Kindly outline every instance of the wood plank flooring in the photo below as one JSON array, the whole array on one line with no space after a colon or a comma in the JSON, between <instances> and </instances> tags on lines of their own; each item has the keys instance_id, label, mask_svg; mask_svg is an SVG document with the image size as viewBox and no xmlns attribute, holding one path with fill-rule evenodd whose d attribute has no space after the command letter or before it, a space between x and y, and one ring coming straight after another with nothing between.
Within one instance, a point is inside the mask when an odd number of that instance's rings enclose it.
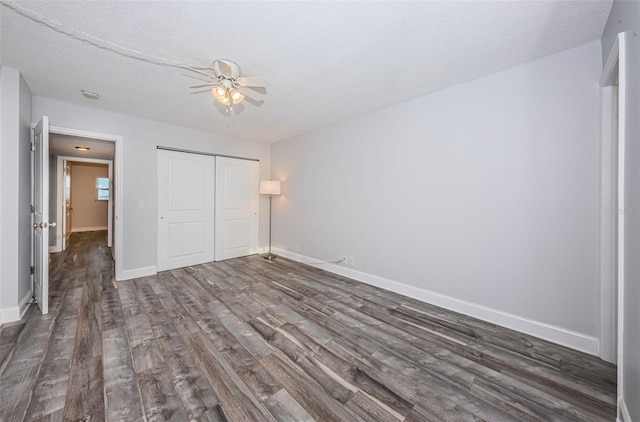
<instances>
[{"instance_id":1,"label":"wood plank flooring","mask_svg":"<svg viewBox=\"0 0 640 422\"><path fill-rule=\"evenodd\" d=\"M63 421L412 421L610 421L615 419L616 367L587 355L281 258L271 262L255 256L195 266L119 283L113 282L113 267L104 232L74 233L69 250L52 256L50 314L43 317L37 309L29 309L23 321L0 327L0 421L44 420Z\"/></svg>"}]
</instances>

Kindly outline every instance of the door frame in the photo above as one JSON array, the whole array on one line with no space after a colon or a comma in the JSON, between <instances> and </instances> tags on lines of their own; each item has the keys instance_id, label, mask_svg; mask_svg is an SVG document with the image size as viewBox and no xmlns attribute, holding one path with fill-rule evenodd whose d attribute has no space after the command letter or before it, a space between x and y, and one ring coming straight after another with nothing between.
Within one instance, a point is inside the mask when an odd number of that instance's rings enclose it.
<instances>
[{"instance_id":1,"label":"door frame","mask_svg":"<svg viewBox=\"0 0 640 422\"><path fill-rule=\"evenodd\" d=\"M57 225L56 237L60 239L63 230L63 226L66 227L66 217L64 195L64 167L67 162L84 162L89 163L104 164L108 166L108 176L111 182L113 179L113 160L72 157L70 156L57 156L57 171L56 175L57 181L57 193L56 204L57 214L62 216L62 223ZM114 194L113 196L112 186L109 192L108 207L108 247L112 247L113 231L113 206ZM65 250L59 248L57 250Z\"/></svg>"},{"instance_id":2,"label":"door frame","mask_svg":"<svg viewBox=\"0 0 640 422\"><path fill-rule=\"evenodd\" d=\"M115 261L115 279L119 280L123 279L122 275L123 269L123 250L122 246L123 236L123 219L124 215L123 210L123 137L119 135L108 134L77 129L50 125L49 132L54 134L72 136L115 142L115 152L113 162L114 169L111 175L115 177L114 189L112 193L115 215L109 220L113 222L113 235L112 246L115 251L114 255ZM82 161L81 159L74 157L70 157L75 161Z\"/></svg>"},{"instance_id":3,"label":"door frame","mask_svg":"<svg viewBox=\"0 0 640 422\"><path fill-rule=\"evenodd\" d=\"M600 342L600 356L607 361L617 360L617 384L618 414L620 410L623 397L624 327L625 253L624 237L625 215L625 158L626 124L627 48L627 33L623 32L617 36L602 70L600 81L602 100L602 151L611 151L617 141L617 156L601 154L601 239ZM618 218L617 230L606 208L611 206L611 200L617 196L617 205L609 212ZM611 327L617 327L617 339L611 332ZM612 179L617 173L617 185ZM617 270L617 281L612 275ZM618 82L616 99L615 82ZM616 102L618 115L616 120ZM617 123L617 139L615 137ZM617 312L613 311L617 305Z\"/></svg>"}]
</instances>

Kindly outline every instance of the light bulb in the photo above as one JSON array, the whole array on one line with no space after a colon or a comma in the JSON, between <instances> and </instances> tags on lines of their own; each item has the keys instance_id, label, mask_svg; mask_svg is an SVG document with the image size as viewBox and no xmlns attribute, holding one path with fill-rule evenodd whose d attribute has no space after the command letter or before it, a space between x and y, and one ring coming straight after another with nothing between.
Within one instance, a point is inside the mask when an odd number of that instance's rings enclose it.
<instances>
[{"instance_id":1,"label":"light bulb","mask_svg":"<svg viewBox=\"0 0 640 422\"><path fill-rule=\"evenodd\" d=\"M231 97L233 101L234 104L238 104L244 100L244 95L242 95L239 91L234 89L231 93Z\"/></svg>"},{"instance_id":2,"label":"light bulb","mask_svg":"<svg viewBox=\"0 0 640 422\"><path fill-rule=\"evenodd\" d=\"M218 102L222 104L229 104L229 93L226 88L227 87L219 86L212 89L212 93Z\"/></svg>"}]
</instances>

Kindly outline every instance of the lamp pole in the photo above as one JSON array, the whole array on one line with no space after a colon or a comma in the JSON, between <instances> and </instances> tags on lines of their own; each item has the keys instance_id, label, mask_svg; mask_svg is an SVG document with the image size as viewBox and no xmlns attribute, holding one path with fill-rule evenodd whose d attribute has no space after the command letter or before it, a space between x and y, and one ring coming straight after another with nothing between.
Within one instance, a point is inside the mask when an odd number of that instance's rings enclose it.
<instances>
[{"instance_id":1,"label":"lamp pole","mask_svg":"<svg viewBox=\"0 0 640 422\"><path fill-rule=\"evenodd\" d=\"M272 252L272 226L272 199L273 195L280 195L281 191L281 185L280 181L260 180L259 193L263 195L269 195L269 252L262 257L265 259L269 260L273 260L277 257Z\"/></svg>"},{"instance_id":2,"label":"lamp pole","mask_svg":"<svg viewBox=\"0 0 640 422\"><path fill-rule=\"evenodd\" d=\"M274 260L276 257L276 255L272 254L271 249L271 245L272 225L272 196L274 195L269 195L269 205L270 203L269 210L269 215L270 219L269 224L269 252L264 257L264 259L270 260Z\"/></svg>"}]
</instances>

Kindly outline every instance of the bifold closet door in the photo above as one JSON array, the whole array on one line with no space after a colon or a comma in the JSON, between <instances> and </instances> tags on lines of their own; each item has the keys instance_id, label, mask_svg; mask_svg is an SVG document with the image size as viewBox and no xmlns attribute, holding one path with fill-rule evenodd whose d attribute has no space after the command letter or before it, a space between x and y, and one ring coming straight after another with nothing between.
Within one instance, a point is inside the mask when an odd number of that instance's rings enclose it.
<instances>
[{"instance_id":1,"label":"bifold closet door","mask_svg":"<svg viewBox=\"0 0 640 422\"><path fill-rule=\"evenodd\" d=\"M258 253L258 241L259 163L255 161L221 157L216 157L216 198L215 202L216 212L215 259L217 261Z\"/></svg>"},{"instance_id":2,"label":"bifold closet door","mask_svg":"<svg viewBox=\"0 0 640 422\"><path fill-rule=\"evenodd\" d=\"M215 191L215 157L211 156L162 150L158 150L158 255L157 264L160 271L214 261L214 257Z\"/></svg>"}]
</instances>

